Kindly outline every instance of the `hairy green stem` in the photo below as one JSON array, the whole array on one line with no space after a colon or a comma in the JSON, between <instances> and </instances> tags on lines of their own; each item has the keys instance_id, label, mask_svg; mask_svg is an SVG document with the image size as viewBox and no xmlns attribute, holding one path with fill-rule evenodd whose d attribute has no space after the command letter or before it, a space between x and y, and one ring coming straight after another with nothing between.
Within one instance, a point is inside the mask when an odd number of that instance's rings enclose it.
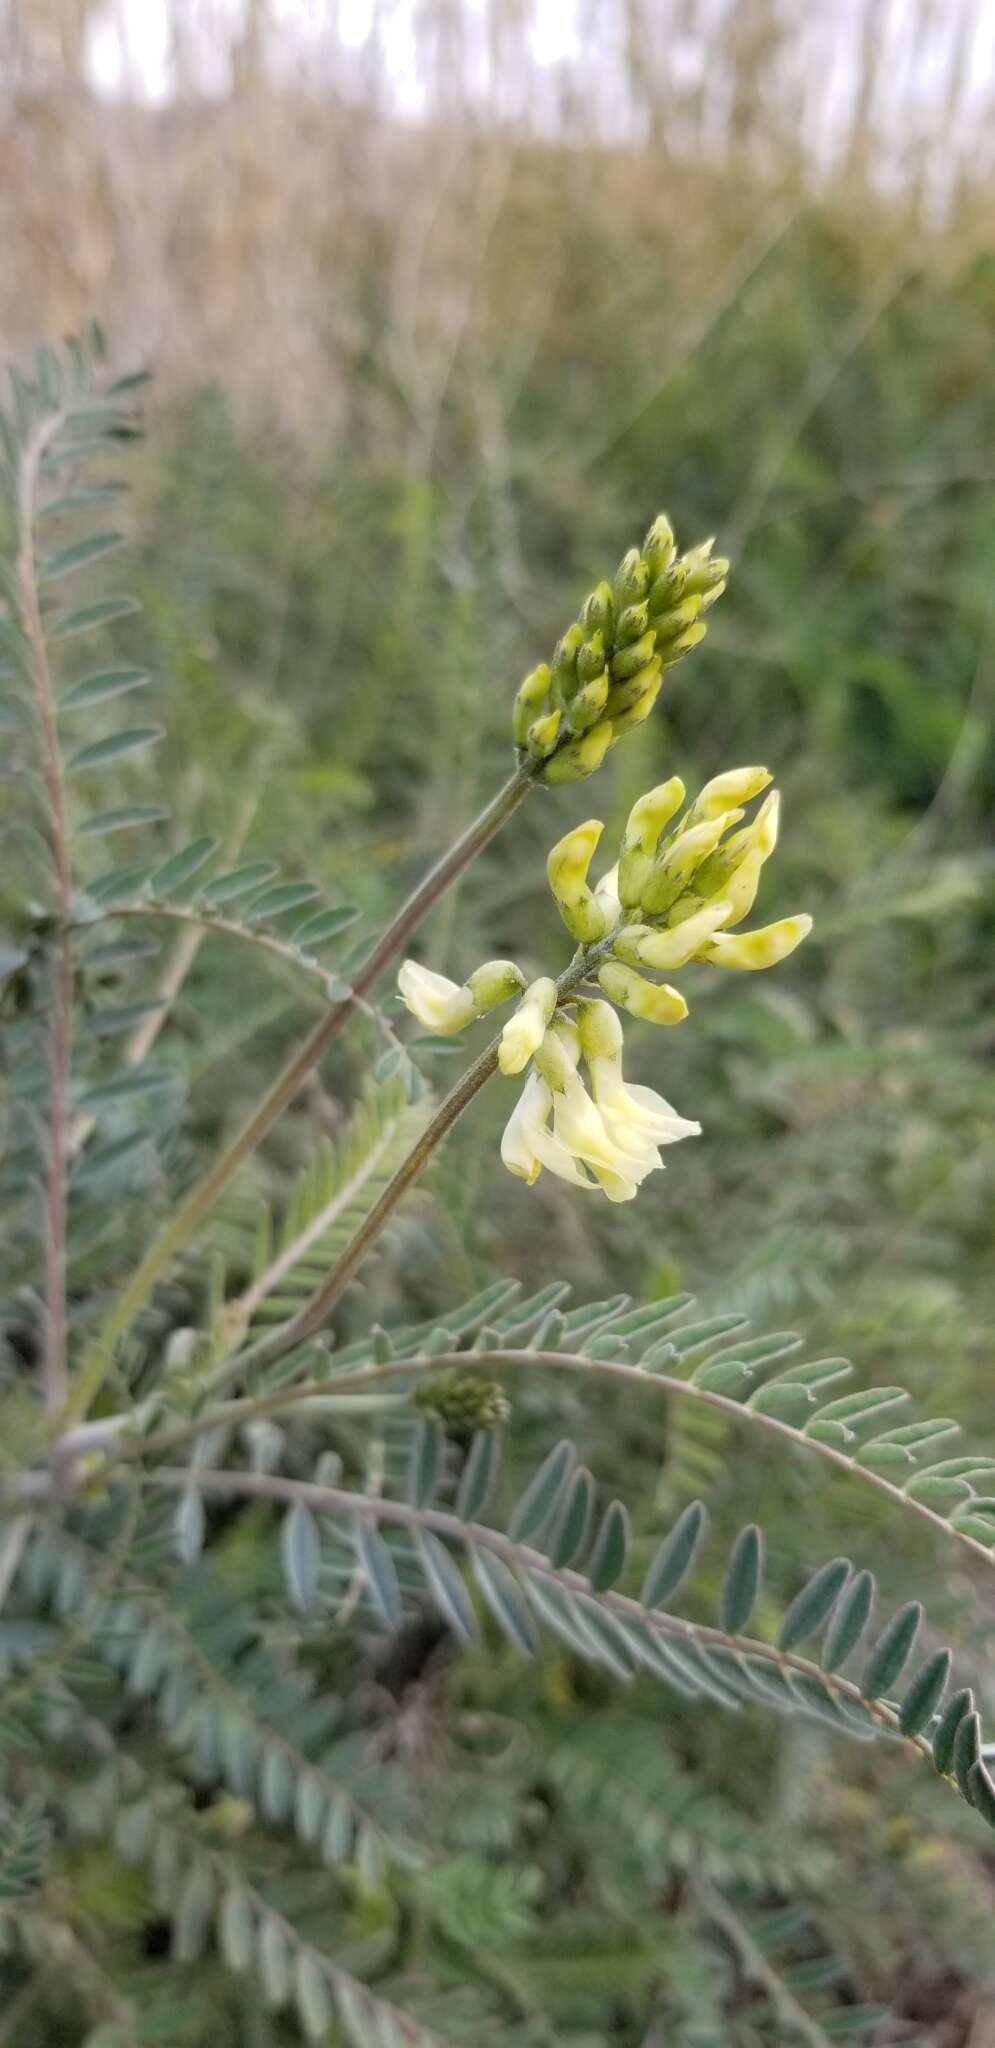
<instances>
[{"instance_id":1,"label":"hairy green stem","mask_svg":"<svg viewBox=\"0 0 995 2048\"><path fill-rule=\"evenodd\" d=\"M355 974L348 994L331 1007L299 1046L237 1134L169 1218L112 1307L84 1355L63 1410L65 1425L85 1419L113 1366L116 1349L133 1324L165 1270L290 1103L356 1008L437 902L504 825L532 787L535 769L529 765L520 767L462 835L414 889Z\"/></svg>"}]
</instances>

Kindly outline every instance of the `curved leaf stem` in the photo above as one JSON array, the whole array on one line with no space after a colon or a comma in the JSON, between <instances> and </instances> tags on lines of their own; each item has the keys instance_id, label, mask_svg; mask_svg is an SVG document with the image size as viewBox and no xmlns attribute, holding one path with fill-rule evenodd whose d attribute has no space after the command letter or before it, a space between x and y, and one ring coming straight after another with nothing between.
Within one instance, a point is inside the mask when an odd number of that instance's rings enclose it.
<instances>
[{"instance_id":1,"label":"curved leaf stem","mask_svg":"<svg viewBox=\"0 0 995 2048\"><path fill-rule=\"evenodd\" d=\"M367 995L384 969L394 960L431 909L503 826L533 786L533 767L520 766L470 826L418 884L356 972L348 995L333 1004L295 1051L239 1131L166 1222L109 1311L85 1354L62 1411L66 1423L80 1422L88 1414L112 1368L116 1350L150 1296L157 1280L282 1114L348 1020L359 999Z\"/></svg>"}]
</instances>

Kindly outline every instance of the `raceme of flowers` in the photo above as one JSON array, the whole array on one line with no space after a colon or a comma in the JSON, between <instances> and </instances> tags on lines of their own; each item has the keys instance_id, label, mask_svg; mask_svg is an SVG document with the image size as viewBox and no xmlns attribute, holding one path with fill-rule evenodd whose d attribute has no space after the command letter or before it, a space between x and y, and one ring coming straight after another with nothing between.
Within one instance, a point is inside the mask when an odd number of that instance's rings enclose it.
<instances>
[{"instance_id":1,"label":"raceme of flowers","mask_svg":"<svg viewBox=\"0 0 995 2048\"><path fill-rule=\"evenodd\" d=\"M461 986L408 959L398 974L400 994L418 1020L436 1033L450 1034L518 994L521 1000L501 1031L497 1062L504 1075L526 1074L524 1088L503 1134L502 1159L510 1171L532 1185L543 1168L581 1190L600 1189L612 1201L630 1200L649 1173L662 1166L661 1148L701 1131L652 1089L625 1082L622 1065L623 1033L618 1010L658 1024L674 1025L689 1014L684 996L660 976L698 960L730 970L757 971L785 960L811 929L812 918L799 914L747 931L737 929L753 907L763 867L778 839L779 798L766 768L746 767L714 777L686 810L684 785L676 776L639 799L629 815L616 864L591 888L589 870L604 827L592 819L565 834L548 855L547 874L554 901L579 950L559 981L543 975L529 986L513 961L487 961ZM749 820L745 807L767 791Z\"/></svg>"},{"instance_id":2,"label":"raceme of flowers","mask_svg":"<svg viewBox=\"0 0 995 2048\"><path fill-rule=\"evenodd\" d=\"M723 592L729 565L725 558L713 558L711 538L678 558L673 529L667 515L661 513L650 528L641 550L633 547L624 557L612 583L603 580L588 596L577 619L558 642L550 663L542 663L523 680L515 699L512 729L521 760L533 762L537 779L550 783L568 782L592 773L622 736L650 716L665 672L705 638L704 614Z\"/></svg>"}]
</instances>

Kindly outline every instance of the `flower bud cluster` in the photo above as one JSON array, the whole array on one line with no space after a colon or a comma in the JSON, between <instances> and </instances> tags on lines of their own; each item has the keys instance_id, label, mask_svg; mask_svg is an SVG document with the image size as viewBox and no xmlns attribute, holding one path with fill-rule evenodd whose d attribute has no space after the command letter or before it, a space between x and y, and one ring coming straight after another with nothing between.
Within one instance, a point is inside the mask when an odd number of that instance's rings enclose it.
<instances>
[{"instance_id":1,"label":"flower bud cluster","mask_svg":"<svg viewBox=\"0 0 995 2048\"><path fill-rule=\"evenodd\" d=\"M535 761L539 778L548 783L570 782L592 773L623 734L648 718L660 690L663 674L705 637L704 614L724 590L729 563L712 555L712 539L678 557L671 521L662 513L651 526L641 549L632 548L621 561L613 582L602 582L590 593L578 618L561 637L550 662L541 664L524 679L515 698L512 729L522 759Z\"/></svg>"}]
</instances>

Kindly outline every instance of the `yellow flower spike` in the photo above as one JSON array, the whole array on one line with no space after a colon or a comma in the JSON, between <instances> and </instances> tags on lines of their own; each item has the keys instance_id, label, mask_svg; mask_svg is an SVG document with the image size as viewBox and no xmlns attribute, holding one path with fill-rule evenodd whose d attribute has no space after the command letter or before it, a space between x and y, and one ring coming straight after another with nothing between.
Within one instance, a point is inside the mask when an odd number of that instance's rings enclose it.
<instances>
[{"instance_id":1,"label":"yellow flower spike","mask_svg":"<svg viewBox=\"0 0 995 2048\"><path fill-rule=\"evenodd\" d=\"M588 869L604 828L602 821L591 819L566 834L552 849L547 859L547 876L550 888L564 922L573 936L583 943L589 944L602 937L606 928L604 914L587 882Z\"/></svg>"},{"instance_id":2,"label":"yellow flower spike","mask_svg":"<svg viewBox=\"0 0 995 2048\"><path fill-rule=\"evenodd\" d=\"M405 959L398 972L398 990L409 1011L429 1030L438 1035L451 1035L464 1029L478 1014L475 999L470 986L462 986L410 959Z\"/></svg>"},{"instance_id":3,"label":"yellow flower spike","mask_svg":"<svg viewBox=\"0 0 995 2048\"><path fill-rule=\"evenodd\" d=\"M701 954L714 933L729 920L730 903L720 900L706 906L669 929L663 930L644 925L632 925L618 935L614 950L624 961L658 970L670 970L684 966Z\"/></svg>"},{"instance_id":4,"label":"yellow flower spike","mask_svg":"<svg viewBox=\"0 0 995 2048\"><path fill-rule=\"evenodd\" d=\"M527 990L518 1008L504 1026L498 1052L498 1064L502 1074L511 1075L521 1072L541 1044L556 1005L557 994L555 982L548 977L539 977Z\"/></svg>"},{"instance_id":5,"label":"yellow flower spike","mask_svg":"<svg viewBox=\"0 0 995 2048\"><path fill-rule=\"evenodd\" d=\"M714 851L724 832L744 814L738 808L682 829L657 857L652 873L644 888L641 899L643 909L654 916L664 913L685 890L692 877Z\"/></svg>"},{"instance_id":6,"label":"yellow flower spike","mask_svg":"<svg viewBox=\"0 0 995 2048\"><path fill-rule=\"evenodd\" d=\"M551 686L551 671L548 664L543 663L526 676L519 688L514 701L513 718L513 736L517 745L526 746L529 730L536 716L546 704Z\"/></svg>"},{"instance_id":7,"label":"yellow flower spike","mask_svg":"<svg viewBox=\"0 0 995 2048\"><path fill-rule=\"evenodd\" d=\"M646 980L631 967L618 960L610 959L603 963L598 972L599 984L608 998L632 1015L654 1023L671 1025L681 1022L688 1014L686 1002L677 990L665 984L657 985Z\"/></svg>"},{"instance_id":8,"label":"yellow flower spike","mask_svg":"<svg viewBox=\"0 0 995 2048\"><path fill-rule=\"evenodd\" d=\"M685 786L677 775L649 791L636 802L629 814L624 831L618 873L618 891L622 904L629 908L639 903L644 883L648 881L660 836L664 827L682 806L685 796Z\"/></svg>"},{"instance_id":9,"label":"yellow flower spike","mask_svg":"<svg viewBox=\"0 0 995 2048\"><path fill-rule=\"evenodd\" d=\"M549 755L555 747L562 716L560 709L555 709L534 721L528 730L527 741L529 752L535 757L541 759Z\"/></svg>"},{"instance_id":10,"label":"yellow flower spike","mask_svg":"<svg viewBox=\"0 0 995 2048\"><path fill-rule=\"evenodd\" d=\"M550 786L583 778L597 769L612 743L614 735L612 721L605 717L580 737L561 746L545 766L542 779Z\"/></svg>"},{"instance_id":11,"label":"yellow flower spike","mask_svg":"<svg viewBox=\"0 0 995 2048\"><path fill-rule=\"evenodd\" d=\"M811 932L813 920L807 913L782 919L766 927L742 933L717 932L705 947L703 957L716 966L745 971L759 971L778 964L789 956Z\"/></svg>"},{"instance_id":12,"label":"yellow flower spike","mask_svg":"<svg viewBox=\"0 0 995 2048\"><path fill-rule=\"evenodd\" d=\"M770 785L772 778L766 767L754 766L730 770L711 779L702 789L692 806L689 821L695 823L717 817L737 806L744 805Z\"/></svg>"}]
</instances>

